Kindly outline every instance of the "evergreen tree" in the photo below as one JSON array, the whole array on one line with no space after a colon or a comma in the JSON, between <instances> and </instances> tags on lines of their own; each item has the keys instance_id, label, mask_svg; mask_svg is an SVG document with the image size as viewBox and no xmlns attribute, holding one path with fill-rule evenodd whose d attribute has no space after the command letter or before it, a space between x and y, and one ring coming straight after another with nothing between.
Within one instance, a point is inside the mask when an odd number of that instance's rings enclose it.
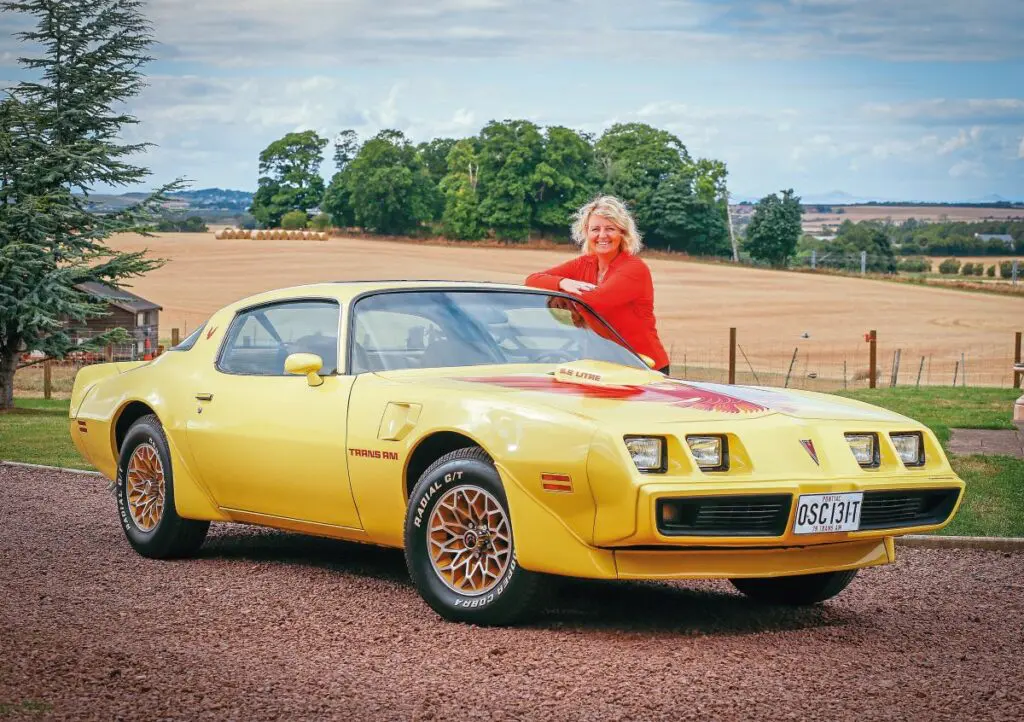
<instances>
[{"instance_id":1,"label":"evergreen tree","mask_svg":"<svg viewBox=\"0 0 1024 722\"><path fill-rule=\"evenodd\" d=\"M21 13L36 19L35 28L18 34L19 39L41 48L39 56L18 60L32 77L5 89L0 96L0 410L13 406L13 378L20 352L37 350L60 357L73 347L64 325L104 314L106 306L98 299L75 289L76 284L92 281L113 285L157 267L161 263L140 253L122 253L109 248L104 242L113 232L137 229L169 191L182 187L179 181L168 185L139 205L115 216L90 212L88 196L94 186L124 186L141 182L149 173L129 160L148 145L119 142L123 127L138 122L121 105L140 91L152 33L138 0L25 0L0 3L3 13ZM123 330L96 338L94 346L125 336Z\"/></svg>"}]
</instances>

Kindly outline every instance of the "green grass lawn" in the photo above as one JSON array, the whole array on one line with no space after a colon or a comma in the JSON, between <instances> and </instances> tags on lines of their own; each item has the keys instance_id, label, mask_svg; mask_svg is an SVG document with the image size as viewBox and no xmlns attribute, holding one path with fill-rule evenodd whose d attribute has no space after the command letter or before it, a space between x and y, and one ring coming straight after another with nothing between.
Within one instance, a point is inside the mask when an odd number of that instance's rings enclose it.
<instances>
[{"instance_id":1,"label":"green grass lawn","mask_svg":"<svg viewBox=\"0 0 1024 722\"><path fill-rule=\"evenodd\" d=\"M84 461L72 443L69 430L69 401L15 398L15 407L12 411L0 412L0 459L80 469L93 469L91 465Z\"/></svg>"},{"instance_id":2,"label":"green grass lawn","mask_svg":"<svg viewBox=\"0 0 1024 722\"><path fill-rule=\"evenodd\" d=\"M949 428L1011 429L1012 404L1021 391L1009 389L945 388L918 388L845 391L841 395L884 407L918 420L933 430L944 445L949 441ZM1024 537L1024 460L994 456L965 456L951 458L952 467L967 483L967 493L958 515L941 534ZM68 428L68 400L17 399L15 411L0 413L0 459L83 469L92 468L79 457L70 439Z\"/></svg>"}]
</instances>

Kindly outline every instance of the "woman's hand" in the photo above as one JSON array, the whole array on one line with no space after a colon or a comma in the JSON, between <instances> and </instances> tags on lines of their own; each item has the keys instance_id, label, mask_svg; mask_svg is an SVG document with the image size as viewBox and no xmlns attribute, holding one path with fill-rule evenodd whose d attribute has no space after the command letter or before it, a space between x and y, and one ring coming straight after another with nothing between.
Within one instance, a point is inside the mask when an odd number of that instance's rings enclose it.
<instances>
[{"instance_id":1,"label":"woman's hand","mask_svg":"<svg viewBox=\"0 0 1024 722\"><path fill-rule=\"evenodd\" d=\"M593 284L589 283L567 278L564 278L559 281L559 289L567 293L580 295L597 287Z\"/></svg>"}]
</instances>

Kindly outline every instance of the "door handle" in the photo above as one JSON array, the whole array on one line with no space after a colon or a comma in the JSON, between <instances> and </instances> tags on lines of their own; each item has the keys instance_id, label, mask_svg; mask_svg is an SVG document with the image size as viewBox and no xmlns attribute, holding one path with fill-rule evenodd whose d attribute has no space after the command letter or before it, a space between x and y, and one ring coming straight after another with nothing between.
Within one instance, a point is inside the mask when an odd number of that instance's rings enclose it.
<instances>
[{"instance_id":1,"label":"door handle","mask_svg":"<svg viewBox=\"0 0 1024 722\"><path fill-rule=\"evenodd\" d=\"M196 393L195 396L196 399L202 401L211 401L213 397L213 393Z\"/></svg>"}]
</instances>

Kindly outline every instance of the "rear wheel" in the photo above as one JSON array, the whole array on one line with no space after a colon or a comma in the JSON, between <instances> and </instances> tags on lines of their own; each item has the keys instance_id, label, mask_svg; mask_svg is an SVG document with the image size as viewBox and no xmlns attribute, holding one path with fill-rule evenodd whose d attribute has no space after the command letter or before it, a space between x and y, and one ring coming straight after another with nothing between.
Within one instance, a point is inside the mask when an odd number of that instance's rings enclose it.
<instances>
[{"instance_id":1,"label":"rear wheel","mask_svg":"<svg viewBox=\"0 0 1024 722\"><path fill-rule=\"evenodd\" d=\"M116 493L121 526L131 546L140 554L147 557L160 559L193 556L204 542L210 522L182 519L175 510L173 477L169 448L161 425L155 415L147 415L137 420L130 428L121 447L117 474Z\"/></svg>"},{"instance_id":2,"label":"rear wheel","mask_svg":"<svg viewBox=\"0 0 1024 722\"><path fill-rule=\"evenodd\" d=\"M518 567L508 506L501 480L489 456L479 447L455 450L434 462L421 476L411 495L405 522L405 555L410 575L423 599L439 614L448 620L488 625L504 625L519 621L535 609L541 589L542 576Z\"/></svg>"},{"instance_id":3,"label":"rear wheel","mask_svg":"<svg viewBox=\"0 0 1024 722\"><path fill-rule=\"evenodd\" d=\"M831 572L771 578L738 578L729 580L740 592L756 601L767 604L791 605L798 606L815 604L834 597L846 588L857 574L857 569Z\"/></svg>"}]
</instances>

